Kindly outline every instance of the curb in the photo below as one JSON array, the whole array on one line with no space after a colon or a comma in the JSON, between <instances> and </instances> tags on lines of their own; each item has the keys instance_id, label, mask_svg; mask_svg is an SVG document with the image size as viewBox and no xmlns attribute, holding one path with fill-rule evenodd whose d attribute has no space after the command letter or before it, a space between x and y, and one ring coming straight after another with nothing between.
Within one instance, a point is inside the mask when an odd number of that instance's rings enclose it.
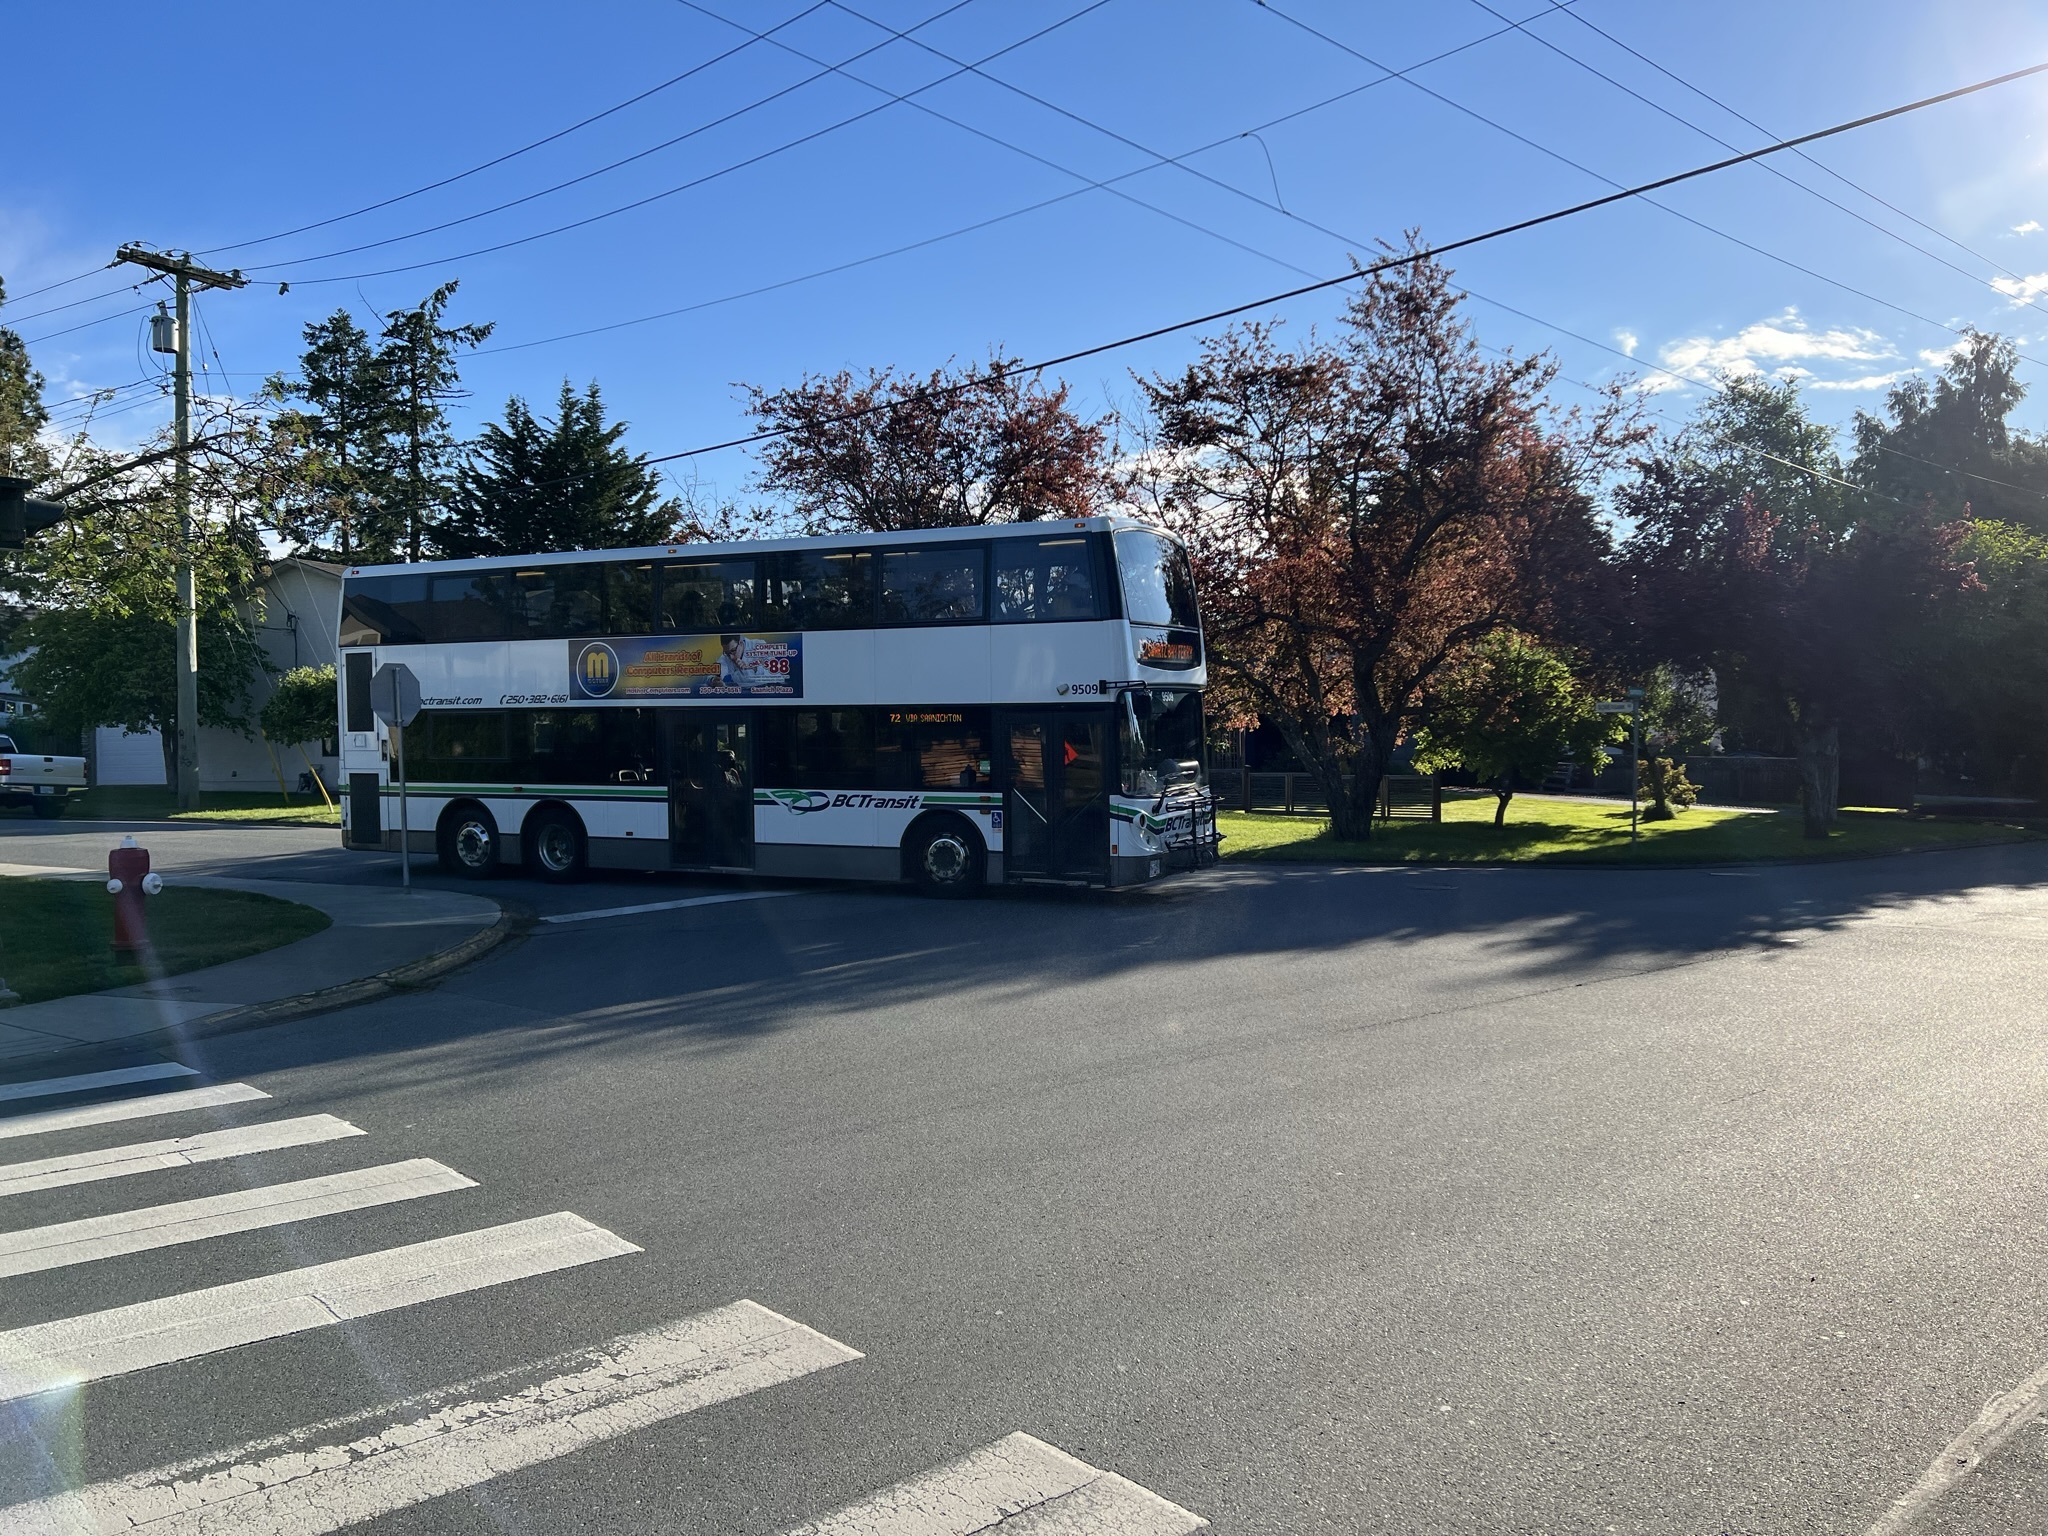
<instances>
[{"instance_id":1,"label":"curb","mask_svg":"<svg viewBox=\"0 0 2048 1536\"><path fill-rule=\"evenodd\" d=\"M7 1067L31 1066L85 1053L107 1054L132 1049L168 1051L189 1040L216 1037L298 1020L424 988L479 959L512 939L524 937L535 924L534 914L520 904L499 901L499 919L448 948L379 973L269 1002L233 1006L174 1026L167 1026L114 1040L86 1042L8 1059Z\"/></svg>"}]
</instances>

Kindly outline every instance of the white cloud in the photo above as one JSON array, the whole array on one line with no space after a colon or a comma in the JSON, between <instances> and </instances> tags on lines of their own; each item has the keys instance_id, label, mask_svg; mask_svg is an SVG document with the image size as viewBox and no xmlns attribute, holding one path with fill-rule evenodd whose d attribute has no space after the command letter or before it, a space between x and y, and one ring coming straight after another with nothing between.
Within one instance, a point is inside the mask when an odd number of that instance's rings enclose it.
<instances>
[{"instance_id":1,"label":"white cloud","mask_svg":"<svg viewBox=\"0 0 2048 1536\"><path fill-rule=\"evenodd\" d=\"M2020 224L2013 226L2011 232L2016 235L2023 237L2042 230L2043 226L2040 221L2030 219Z\"/></svg>"},{"instance_id":2,"label":"white cloud","mask_svg":"<svg viewBox=\"0 0 2048 1536\"><path fill-rule=\"evenodd\" d=\"M1997 291L2011 299L2016 307L2028 304L2048 294L2048 271L2020 278L1996 277L1991 280L1991 286Z\"/></svg>"},{"instance_id":3,"label":"white cloud","mask_svg":"<svg viewBox=\"0 0 2048 1536\"><path fill-rule=\"evenodd\" d=\"M1727 375L1765 375L1780 379L1794 379L1817 388L1853 389L1881 387L1867 365L1897 361L1898 353L1879 333L1858 328L1813 329L1790 307L1780 314L1749 324L1730 336L1689 336L1659 346L1658 358L1670 372L1647 384L1653 392L1681 387L1681 380L1708 383ZM1824 378L1807 364L1860 364L1866 366L1847 379Z\"/></svg>"},{"instance_id":4,"label":"white cloud","mask_svg":"<svg viewBox=\"0 0 2048 1536\"><path fill-rule=\"evenodd\" d=\"M1903 369L1887 373L1873 374L1851 379L1810 379L1806 386L1820 391L1873 391L1888 388L1917 370Z\"/></svg>"},{"instance_id":5,"label":"white cloud","mask_svg":"<svg viewBox=\"0 0 2048 1536\"><path fill-rule=\"evenodd\" d=\"M1618 328L1613 333L1614 339L1626 355L1633 357L1641 343L1639 335L1625 328Z\"/></svg>"}]
</instances>

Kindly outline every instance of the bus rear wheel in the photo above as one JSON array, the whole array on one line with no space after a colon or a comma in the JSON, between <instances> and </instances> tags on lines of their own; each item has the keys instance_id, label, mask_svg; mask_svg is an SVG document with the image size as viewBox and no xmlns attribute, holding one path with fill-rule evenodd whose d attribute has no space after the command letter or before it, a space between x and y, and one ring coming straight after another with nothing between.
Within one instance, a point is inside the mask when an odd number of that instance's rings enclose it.
<instances>
[{"instance_id":1,"label":"bus rear wheel","mask_svg":"<svg viewBox=\"0 0 2048 1536\"><path fill-rule=\"evenodd\" d=\"M499 833L494 819L486 808L473 801L452 806L442 817L437 830L437 851L441 867L450 873L473 878L484 878L496 873L499 859Z\"/></svg>"},{"instance_id":2,"label":"bus rear wheel","mask_svg":"<svg viewBox=\"0 0 2048 1536\"><path fill-rule=\"evenodd\" d=\"M586 867L586 837L580 821L571 810L560 807L550 807L536 811L527 822L522 839L530 867L542 880L558 883L573 881L581 877Z\"/></svg>"},{"instance_id":3,"label":"bus rear wheel","mask_svg":"<svg viewBox=\"0 0 2048 1536\"><path fill-rule=\"evenodd\" d=\"M905 844L911 879L925 894L948 897L961 897L979 892L985 881L986 853L980 836L970 824L956 816L939 816L922 821L913 828Z\"/></svg>"}]
</instances>

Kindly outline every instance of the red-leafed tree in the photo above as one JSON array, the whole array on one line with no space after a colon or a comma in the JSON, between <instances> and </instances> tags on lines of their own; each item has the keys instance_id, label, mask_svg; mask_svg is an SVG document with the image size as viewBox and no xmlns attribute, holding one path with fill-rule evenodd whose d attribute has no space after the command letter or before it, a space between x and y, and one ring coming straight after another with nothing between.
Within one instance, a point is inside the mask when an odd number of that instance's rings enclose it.
<instances>
[{"instance_id":1,"label":"red-leafed tree","mask_svg":"<svg viewBox=\"0 0 2048 1536\"><path fill-rule=\"evenodd\" d=\"M761 490L787 498L794 519L809 532L878 532L1090 515L1101 512L1116 492L1105 422L1086 420L1071 407L1067 390L995 358L986 367L944 368L921 380L879 369L862 380L845 371L772 393L750 387L750 412L762 429L779 433L762 450Z\"/></svg>"},{"instance_id":2,"label":"red-leafed tree","mask_svg":"<svg viewBox=\"0 0 2048 1536\"><path fill-rule=\"evenodd\" d=\"M1601 462L1633 437L1618 396L1589 420L1550 410L1544 393L1555 369L1543 358L1486 359L1459 313L1461 298L1443 265L1419 260L1366 277L1336 336L1285 350L1270 327L1250 324L1205 342L1200 360L1180 376L1140 379L1154 415L1151 489L1165 518L1185 536L1195 561L1219 703L1274 723L1323 788L1338 837L1368 838L1379 784L1398 739L1423 719L1432 679L1471 645L1503 627L1583 642L1606 608L1608 543L1587 493Z\"/></svg>"}]
</instances>

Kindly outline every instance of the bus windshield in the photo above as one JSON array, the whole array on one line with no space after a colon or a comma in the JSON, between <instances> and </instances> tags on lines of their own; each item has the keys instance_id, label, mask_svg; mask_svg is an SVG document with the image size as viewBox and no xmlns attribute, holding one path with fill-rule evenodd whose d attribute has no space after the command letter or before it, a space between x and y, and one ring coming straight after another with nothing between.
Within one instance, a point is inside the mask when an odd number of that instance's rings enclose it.
<instances>
[{"instance_id":1,"label":"bus windshield","mask_svg":"<svg viewBox=\"0 0 2048 1536\"><path fill-rule=\"evenodd\" d=\"M1177 627L1191 629L1199 627L1195 588L1188 556L1180 545L1169 537L1143 529L1121 529L1114 536L1127 620L1135 624Z\"/></svg>"},{"instance_id":2,"label":"bus windshield","mask_svg":"<svg viewBox=\"0 0 2048 1536\"><path fill-rule=\"evenodd\" d=\"M1205 782L1201 694L1190 689L1133 689L1123 694L1124 706L1121 728L1123 793L1156 796L1179 787L1197 787Z\"/></svg>"}]
</instances>

